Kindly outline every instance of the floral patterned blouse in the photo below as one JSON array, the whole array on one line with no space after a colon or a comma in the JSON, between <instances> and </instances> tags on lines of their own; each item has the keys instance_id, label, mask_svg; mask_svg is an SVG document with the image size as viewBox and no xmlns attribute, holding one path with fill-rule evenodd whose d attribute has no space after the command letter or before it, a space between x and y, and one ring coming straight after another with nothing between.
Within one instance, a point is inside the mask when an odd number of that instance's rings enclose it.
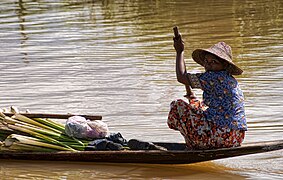
<instances>
[{"instance_id":1,"label":"floral patterned blouse","mask_svg":"<svg viewBox=\"0 0 283 180\"><path fill-rule=\"evenodd\" d=\"M238 84L237 80L226 71L208 71L204 73L190 74L187 75L191 83L192 88L199 88L203 90L203 104L208 107L204 112L205 116L208 121L214 121L218 125L222 127L228 127L232 129L239 130L247 130L246 120L244 106L244 98L243 93Z\"/></svg>"}]
</instances>

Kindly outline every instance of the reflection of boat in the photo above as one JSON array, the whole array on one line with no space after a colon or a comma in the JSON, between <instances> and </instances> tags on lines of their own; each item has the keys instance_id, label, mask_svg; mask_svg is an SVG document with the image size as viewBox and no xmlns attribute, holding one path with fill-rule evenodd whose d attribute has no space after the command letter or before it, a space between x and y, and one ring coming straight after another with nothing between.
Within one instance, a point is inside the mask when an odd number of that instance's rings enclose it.
<instances>
[{"instance_id":1,"label":"reflection of boat","mask_svg":"<svg viewBox=\"0 0 283 180\"><path fill-rule=\"evenodd\" d=\"M0 152L0 159L30 160L36 160L59 161L70 161L93 162L99 162L122 163L143 163L166 164L186 164L219 159L244 155L267 152L277 150L283 149L283 141L274 141L253 143L234 148L227 148L211 150L207 150L185 151L185 144L179 143L154 143L154 144L165 147L169 150L168 151L152 150L135 150L113 151L88 151L72 152L64 151L47 153L45 152Z\"/></svg>"}]
</instances>

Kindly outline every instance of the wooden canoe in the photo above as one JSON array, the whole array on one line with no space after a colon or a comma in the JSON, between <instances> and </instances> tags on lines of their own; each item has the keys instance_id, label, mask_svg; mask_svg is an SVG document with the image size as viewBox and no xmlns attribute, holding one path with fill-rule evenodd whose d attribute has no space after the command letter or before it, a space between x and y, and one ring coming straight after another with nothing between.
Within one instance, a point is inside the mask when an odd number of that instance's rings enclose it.
<instances>
[{"instance_id":1,"label":"wooden canoe","mask_svg":"<svg viewBox=\"0 0 283 180\"><path fill-rule=\"evenodd\" d=\"M72 152L64 151L47 153L45 152L0 152L0 159L28 160L60 161L70 161L93 162L122 163L139 163L162 164L186 164L206 161L239 156L260 153L278 150L283 150L283 139L278 141L274 141L254 143L243 145L241 147L229 148L218 149L212 150L205 150L185 151L185 144L179 143L154 143L157 145L165 147L169 150L168 151L150 150L135 150L113 151L88 151Z\"/></svg>"}]
</instances>

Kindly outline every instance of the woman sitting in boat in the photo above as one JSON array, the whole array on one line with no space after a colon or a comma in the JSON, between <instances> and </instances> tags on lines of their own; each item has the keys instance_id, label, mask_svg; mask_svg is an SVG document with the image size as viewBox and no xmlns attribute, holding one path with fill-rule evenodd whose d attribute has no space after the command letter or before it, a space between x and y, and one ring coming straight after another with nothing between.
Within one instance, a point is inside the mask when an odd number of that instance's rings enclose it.
<instances>
[{"instance_id":1,"label":"woman sitting in boat","mask_svg":"<svg viewBox=\"0 0 283 180\"><path fill-rule=\"evenodd\" d=\"M212 46L208 49L196 49L192 54L192 59L205 68L205 72L193 74L191 73L187 73L184 58L184 44L180 35L179 37L174 37L174 47L176 51L176 73L178 81L186 86L187 94L184 96L188 98L189 102L179 99L172 102L170 106L170 110L167 123L170 128L179 131L184 136L188 149L205 149L226 148L240 146L245 136L245 132L247 129L244 107L244 97L237 81L232 75L240 75L243 71L232 62L232 56L231 47L223 42L220 42ZM199 88L203 90L203 100L198 100L195 95L191 90L191 88Z\"/></svg>"}]
</instances>

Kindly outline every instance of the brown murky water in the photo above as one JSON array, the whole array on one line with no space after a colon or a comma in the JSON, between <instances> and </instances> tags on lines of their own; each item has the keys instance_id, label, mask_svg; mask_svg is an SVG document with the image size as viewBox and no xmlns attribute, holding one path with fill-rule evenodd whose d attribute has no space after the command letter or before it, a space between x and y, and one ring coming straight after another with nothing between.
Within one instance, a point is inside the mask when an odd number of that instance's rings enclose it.
<instances>
[{"instance_id":1,"label":"brown murky water","mask_svg":"<svg viewBox=\"0 0 283 180\"><path fill-rule=\"evenodd\" d=\"M166 121L170 100L183 97L184 87L176 82L174 67L174 50L172 46L172 26L178 25L185 41L186 49L185 53L188 70L203 70L191 58L192 51L197 48L206 48L219 41L224 41L232 46L234 59L246 72L238 78L246 97L246 110L249 129L244 143L282 139L283 133L282 103L283 77L283 2L279 0L270 1L266 0L202 1L156 0L149 1L133 0L128 1L118 0L99 1L89 0L0 0L0 74L1 78L0 85L1 98L0 107L8 107L12 105L35 112L100 114L113 132L121 132L125 138L137 138L150 141L183 142L182 136L167 128ZM177 166L97 164L81 163L60 163L17 161L0 161L0 177L6 179L87 179L91 178L108 179L225 179L229 178L236 179L246 178L257 179L280 179L283 175L283 151L233 158L198 164ZM197 95L201 97L201 92L197 90Z\"/></svg>"}]
</instances>

